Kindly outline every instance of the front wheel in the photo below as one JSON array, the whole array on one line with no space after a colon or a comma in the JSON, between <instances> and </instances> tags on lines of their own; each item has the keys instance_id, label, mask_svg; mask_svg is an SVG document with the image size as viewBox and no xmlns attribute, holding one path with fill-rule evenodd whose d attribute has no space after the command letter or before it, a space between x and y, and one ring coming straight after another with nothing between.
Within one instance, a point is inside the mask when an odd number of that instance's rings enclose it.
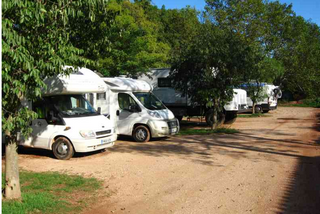
<instances>
[{"instance_id":1,"label":"front wheel","mask_svg":"<svg viewBox=\"0 0 320 214\"><path fill-rule=\"evenodd\" d=\"M207 125L212 126L216 123L217 123L217 125L223 124L225 120L225 114L222 112L218 113L217 118L218 121L215 121L214 118L214 111L215 110L212 109L208 110L205 116L206 121Z\"/></svg>"},{"instance_id":2,"label":"front wheel","mask_svg":"<svg viewBox=\"0 0 320 214\"><path fill-rule=\"evenodd\" d=\"M258 105L256 105L255 108L255 113L261 113L262 111L262 107Z\"/></svg>"},{"instance_id":3,"label":"front wheel","mask_svg":"<svg viewBox=\"0 0 320 214\"><path fill-rule=\"evenodd\" d=\"M73 146L69 140L67 138L63 137L60 137L56 139L52 147L54 156L58 159L63 160L67 160L74 156L74 150Z\"/></svg>"},{"instance_id":4,"label":"front wheel","mask_svg":"<svg viewBox=\"0 0 320 214\"><path fill-rule=\"evenodd\" d=\"M133 137L136 142L148 142L150 139L150 132L149 130L146 126L140 125L136 127L133 132Z\"/></svg>"}]
</instances>

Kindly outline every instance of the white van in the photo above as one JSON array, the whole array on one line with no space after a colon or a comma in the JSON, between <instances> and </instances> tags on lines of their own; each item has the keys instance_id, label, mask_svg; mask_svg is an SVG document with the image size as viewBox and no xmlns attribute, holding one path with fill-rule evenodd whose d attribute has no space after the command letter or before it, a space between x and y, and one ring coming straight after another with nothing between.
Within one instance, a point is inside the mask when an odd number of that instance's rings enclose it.
<instances>
[{"instance_id":1,"label":"white van","mask_svg":"<svg viewBox=\"0 0 320 214\"><path fill-rule=\"evenodd\" d=\"M146 75L142 75L138 80L143 80L147 82L152 85L154 89L153 92L174 114L177 119L178 117L180 121L184 116L201 116L205 115L206 121L211 127L213 121L213 110L209 108L205 108L199 105L194 105L191 101L187 96L182 96L182 93L178 91L173 88L171 78L169 77L170 73L170 68L163 68L161 69L154 69L149 71ZM239 89L233 89L234 93L233 99L228 103L224 106L224 119L221 119L226 123L230 123L234 122L238 112L242 111L247 109L247 103L246 98L247 94L245 90Z\"/></svg>"},{"instance_id":2,"label":"white van","mask_svg":"<svg viewBox=\"0 0 320 214\"><path fill-rule=\"evenodd\" d=\"M277 107L277 102L282 96L282 92L278 85L276 86L272 84L264 83L260 83L261 88L262 86L262 91L264 94L264 99L256 103L255 110L255 112L262 112L266 113L270 111L271 110L275 110ZM251 98L249 97L247 97L247 102L250 109L252 109L253 105L253 102ZM243 87L241 88L246 89L247 87L247 85L245 84L241 86Z\"/></svg>"},{"instance_id":3,"label":"white van","mask_svg":"<svg viewBox=\"0 0 320 214\"><path fill-rule=\"evenodd\" d=\"M35 111L38 115L38 119L32 121L32 125L33 131L31 135L28 139L20 139L19 144L23 146L52 150L54 155L58 159L69 159L73 156L75 152L89 152L107 148L113 146L117 138L113 123L108 119L96 111L84 97L83 94L90 92L102 92L106 90L106 86L99 76L85 67L75 71L68 76L60 75L44 80L48 88L43 91L42 98L32 103L27 101L27 105Z\"/></svg>"},{"instance_id":4,"label":"white van","mask_svg":"<svg viewBox=\"0 0 320 214\"><path fill-rule=\"evenodd\" d=\"M136 142L147 142L151 138L163 137L166 136L178 134L180 128L178 120L174 116L174 115L157 97L153 95L151 86L144 81L127 78L116 77L114 78L102 78L108 87L104 93L90 94L89 98L96 109L100 109L102 113L117 125L117 133L121 135L125 135L132 136Z\"/></svg>"}]
</instances>

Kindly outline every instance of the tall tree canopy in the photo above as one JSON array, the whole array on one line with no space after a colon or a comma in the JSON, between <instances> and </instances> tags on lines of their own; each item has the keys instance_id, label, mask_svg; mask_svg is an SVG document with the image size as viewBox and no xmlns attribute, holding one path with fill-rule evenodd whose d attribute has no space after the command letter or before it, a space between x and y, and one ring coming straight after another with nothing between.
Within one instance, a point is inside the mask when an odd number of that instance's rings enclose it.
<instances>
[{"instance_id":1,"label":"tall tree canopy","mask_svg":"<svg viewBox=\"0 0 320 214\"><path fill-rule=\"evenodd\" d=\"M140 72L145 72L151 67L160 67L167 66L169 47L167 43L159 41L159 26L155 23L149 20L144 10L145 4L142 2L133 3L127 0L120 1L112 0L106 4L106 14L97 11L97 14L92 24L88 25L89 20L84 20L81 24L77 20L73 22L73 29L78 29L73 32L72 41L75 46L81 48L85 48L85 56L97 62L93 68L98 70L105 75L109 76L128 75L135 75Z\"/></svg>"}]
</instances>

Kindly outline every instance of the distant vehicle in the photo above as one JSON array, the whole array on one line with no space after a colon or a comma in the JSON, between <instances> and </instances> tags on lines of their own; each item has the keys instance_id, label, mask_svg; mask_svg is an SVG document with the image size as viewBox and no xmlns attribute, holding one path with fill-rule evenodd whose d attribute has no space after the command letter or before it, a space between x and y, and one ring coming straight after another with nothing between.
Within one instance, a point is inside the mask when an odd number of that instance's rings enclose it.
<instances>
[{"instance_id":1,"label":"distant vehicle","mask_svg":"<svg viewBox=\"0 0 320 214\"><path fill-rule=\"evenodd\" d=\"M177 134L180 128L178 120L174 116L174 115L152 92L152 87L147 82L128 78L117 77L113 78L102 78L108 88L102 93L92 93L87 95L93 106L97 109L101 109L101 113L103 114L116 124L117 129L117 134L132 136L136 142L147 142L151 138L163 137Z\"/></svg>"},{"instance_id":2,"label":"distant vehicle","mask_svg":"<svg viewBox=\"0 0 320 214\"><path fill-rule=\"evenodd\" d=\"M282 92L278 85L276 86L272 84L265 83L261 83L260 85L262 88L262 92L264 97L262 101L257 102L255 106L255 112L262 112L266 113L270 111L271 110L275 110L277 107L277 102L282 96ZM249 109L252 109L253 107L253 103L251 98L249 97L247 97L247 102ZM248 84L243 84L241 87L242 89L247 90L248 88Z\"/></svg>"},{"instance_id":3,"label":"distant vehicle","mask_svg":"<svg viewBox=\"0 0 320 214\"><path fill-rule=\"evenodd\" d=\"M172 81L169 77L170 69L165 68L163 69L154 69L149 72L141 77L138 78L147 82L153 86L154 88L153 92L174 114L180 121L185 116L201 116L205 115L206 121L208 125L212 125L213 121L213 110L199 105L194 106L191 101L187 96L182 96L182 93L176 90L172 86ZM224 114L221 119L226 123L231 123L235 121L238 112L248 109L247 108L246 91L241 89L234 89L234 94L233 99L229 103L224 106Z\"/></svg>"},{"instance_id":4,"label":"distant vehicle","mask_svg":"<svg viewBox=\"0 0 320 214\"><path fill-rule=\"evenodd\" d=\"M60 75L50 78L44 80L47 86L46 90L43 90L42 98L34 102L25 101L25 105L34 110L38 115L38 119L32 121L32 127L33 131L30 137L26 139L20 137L19 144L23 146L52 150L55 157L62 160L69 159L73 156L75 152L89 152L107 148L113 146L117 138L114 125L110 120L97 112L83 96L84 93L95 92L101 92L105 91L107 87L101 78L92 71L85 68L76 70L68 76Z\"/></svg>"}]
</instances>

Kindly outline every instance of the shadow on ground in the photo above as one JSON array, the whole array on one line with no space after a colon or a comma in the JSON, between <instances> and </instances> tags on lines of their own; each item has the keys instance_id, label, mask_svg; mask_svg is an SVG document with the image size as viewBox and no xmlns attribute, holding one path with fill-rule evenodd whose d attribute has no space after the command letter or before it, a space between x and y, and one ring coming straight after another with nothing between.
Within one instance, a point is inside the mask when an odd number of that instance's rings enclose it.
<instances>
[{"instance_id":1,"label":"shadow on ground","mask_svg":"<svg viewBox=\"0 0 320 214\"><path fill-rule=\"evenodd\" d=\"M290 182L285 189L285 194L282 200L280 205L277 209L277 213L286 214L290 214L294 213L298 214L311 214L320 213L320 155L313 157L300 157L295 170L289 178ZM320 113L317 113L317 121L315 127L316 131L320 132ZM320 142L320 134L319 132L319 138L315 141L319 146ZM315 149L319 150L318 155L320 152L320 147L315 147Z\"/></svg>"}]
</instances>

